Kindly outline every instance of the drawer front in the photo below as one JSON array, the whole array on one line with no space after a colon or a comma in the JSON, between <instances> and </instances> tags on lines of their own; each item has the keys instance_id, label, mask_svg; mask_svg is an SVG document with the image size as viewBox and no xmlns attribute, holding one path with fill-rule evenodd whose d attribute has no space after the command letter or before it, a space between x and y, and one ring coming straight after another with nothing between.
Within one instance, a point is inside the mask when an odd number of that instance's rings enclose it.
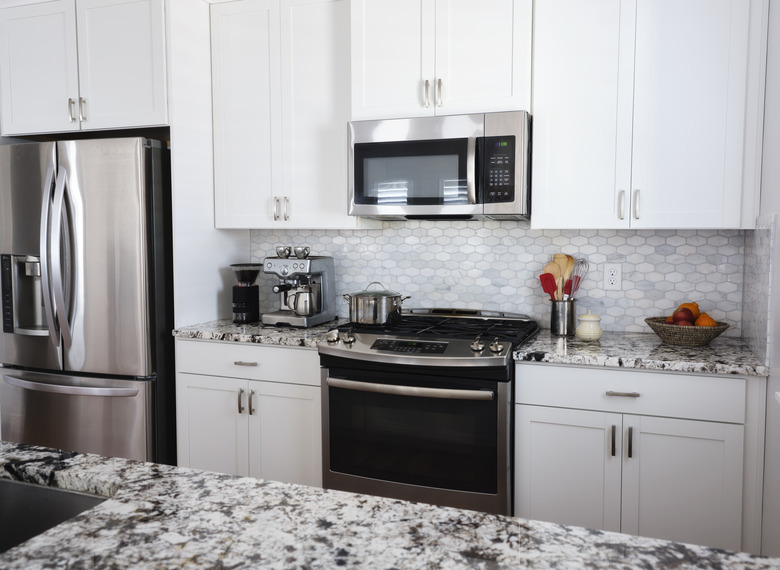
<instances>
[{"instance_id":1,"label":"drawer front","mask_svg":"<svg viewBox=\"0 0 780 570\"><path fill-rule=\"evenodd\" d=\"M176 339L176 367L178 372L227 377L311 385L320 386L319 356L316 349L307 348L282 347L242 343L226 343L210 341L188 340Z\"/></svg>"},{"instance_id":2,"label":"drawer front","mask_svg":"<svg viewBox=\"0 0 780 570\"><path fill-rule=\"evenodd\" d=\"M592 410L716 421L741 424L745 422L746 384L744 378L725 376L705 376L637 371L613 370L606 368L554 366L539 364L517 364L515 399L517 403Z\"/></svg>"}]
</instances>

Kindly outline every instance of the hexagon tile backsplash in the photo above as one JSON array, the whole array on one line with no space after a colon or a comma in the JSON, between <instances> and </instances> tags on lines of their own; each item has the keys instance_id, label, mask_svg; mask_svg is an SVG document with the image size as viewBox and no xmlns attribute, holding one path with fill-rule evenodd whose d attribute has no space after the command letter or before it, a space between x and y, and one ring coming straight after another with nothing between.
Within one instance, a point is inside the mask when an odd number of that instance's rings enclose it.
<instances>
[{"instance_id":1,"label":"hexagon tile backsplash","mask_svg":"<svg viewBox=\"0 0 780 570\"><path fill-rule=\"evenodd\" d=\"M328 255L334 257L337 294L359 291L374 281L411 298L403 302L405 307L449 307L497 310L530 314L544 327L549 329L550 303L538 280L544 266L558 252L588 259L590 268L577 297L577 315L590 311L601 316L605 331L650 332L643 318L670 314L682 301L695 301L715 319L733 325L724 335L741 336L745 233L737 230L688 231L576 230L527 230L512 222L486 221L408 221L384 223L384 229L348 231L304 230L295 231L255 230L251 232L252 262L274 254L275 245L310 245L312 255ZM604 263L620 263L622 271L622 290L604 291ZM277 309L278 297L270 291L275 278L261 273L261 311ZM347 302L338 297L338 315L348 316Z\"/></svg>"}]
</instances>

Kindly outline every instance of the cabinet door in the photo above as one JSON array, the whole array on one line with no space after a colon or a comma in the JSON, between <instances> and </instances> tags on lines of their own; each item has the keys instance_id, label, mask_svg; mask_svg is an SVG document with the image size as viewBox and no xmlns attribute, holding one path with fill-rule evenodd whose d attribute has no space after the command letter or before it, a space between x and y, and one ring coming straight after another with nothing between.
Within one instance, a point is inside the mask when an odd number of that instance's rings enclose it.
<instances>
[{"instance_id":1,"label":"cabinet door","mask_svg":"<svg viewBox=\"0 0 780 570\"><path fill-rule=\"evenodd\" d=\"M274 222L274 204L272 189L280 185L281 175L273 165L282 159L273 135L281 131L279 112L271 112L279 107L279 68L278 3L270 0L240 0L242 1L211 5L211 29L214 151L215 223L217 228L240 228L267 227Z\"/></svg>"},{"instance_id":2,"label":"cabinet door","mask_svg":"<svg viewBox=\"0 0 780 570\"><path fill-rule=\"evenodd\" d=\"M281 128L279 143L282 147L282 185L274 192L281 200L282 216L277 225L304 228L339 228L355 226L355 218L347 215L347 123L349 116L349 0L283 0L281 8Z\"/></svg>"},{"instance_id":3,"label":"cabinet door","mask_svg":"<svg viewBox=\"0 0 780 570\"><path fill-rule=\"evenodd\" d=\"M743 451L743 425L626 415L624 419L622 523L622 531L631 534L737 550L741 548L742 479Z\"/></svg>"},{"instance_id":4,"label":"cabinet door","mask_svg":"<svg viewBox=\"0 0 780 570\"><path fill-rule=\"evenodd\" d=\"M634 26L635 2L631 0L536 0L534 20L533 155L533 205L532 226L540 228L627 228L629 224L629 203L631 187L631 164ZM666 118L657 117L659 124L666 124Z\"/></svg>"},{"instance_id":5,"label":"cabinet door","mask_svg":"<svg viewBox=\"0 0 780 570\"><path fill-rule=\"evenodd\" d=\"M253 408L249 417L250 445L250 475L264 479L322 487L321 432L320 386L306 386L269 382L249 382L249 389L255 392L252 396Z\"/></svg>"},{"instance_id":6,"label":"cabinet door","mask_svg":"<svg viewBox=\"0 0 780 570\"><path fill-rule=\"evenodd\" d=\"M436 44L435 81L433 93L436 114L477 113L521 109L530 110L531 68L532 0L436 0Z\"/></svg>"},{"instance_id":7,"label":"cabinet door","mask_svg":"<svg viewBox=\"0 0 780 570\"><path fill-rule=\"evenodd\" d=\"M620 532L621 446L621 415L608 413L524 405L516 405L515 498L515 514L522 517Z\"/></svg>"},{"instance_id":8,"label":"cabinet door","mask_svg":"<svg viewBox=\"0 0 780 570\"><path fill-rule=\"evenodd\" d=\"M352 120L424 116L434 114L433 90L435 77L434 65L436 0L353 0L351 6Z\"/></svg>"},{"instance_id":9,"label":"cabinet door","mask_svg":"<svg viewBox=\"0 0 780 570\"><path fill-rule=\"evenodd\" d=\"M163 0L77 0L79 75L82 121L82 129L103 129L167 124L167 112L164 17Z\"/></svg>"},{"instance_id":10,"label":"cabinet door","mask_svg":"<svg viewBox=\"0 0 780 570\"><path fill-rule=\"evenodd\" d=\"M7 8L0 11L0 85L2 121L2 134L7 135L59 131L63 132L79 130L77 105L79 97L75 18L75 5L73 0L57 0L51 2Z\"/></svg>"},{"instance_id":11,"label":"cabinet door","mask_svg":"<svg viewBox=\"0 0 780 570\"><path fill-rule=\"evenodd\" d=\"M745 143L745 117L750 3L743 0L698 0L683 2L672 0L639 2L637 12L633 166L633 193L639 192L639 199L632 216L632 227L712 228L717 227L739 227L742 185L743 148Z\"/></svg>"},{"instance_id":12,"label":"cabinet door","mask_svg":"<svg viewBox=\"0 0 780 570\"><path fill-rule=\"evenodd\" d=\"M248 459L249 455L247 399L247 380L177 373L176 379L177 449L179 466L189 467L243 476L249 475Z\"/></svg>"}]
</instances>

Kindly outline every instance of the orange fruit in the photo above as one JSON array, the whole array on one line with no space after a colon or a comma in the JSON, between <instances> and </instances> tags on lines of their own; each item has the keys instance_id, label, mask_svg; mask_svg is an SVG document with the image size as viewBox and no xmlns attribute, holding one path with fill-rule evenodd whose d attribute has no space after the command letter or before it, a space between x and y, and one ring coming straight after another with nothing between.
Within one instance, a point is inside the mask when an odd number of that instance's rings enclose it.
<instances>
[{"instance_id":1,"label":"orange fruit","mask_svg":"<svg viewBox=\"0 0 780 570\"><path fill-rule=\"evenodd\" d=\"M688 308L692 313L694 319L697 319L701 313L698 304L695 302L687 302L678 306L677 310L684 308ZM709 325L712 326L714 325Z\"/></svg>"},{"instance_id":2,"label":"orange fruit","mask_svg":"<svg viewBox=\"0 0 780 570\"><path fill-rule=\"evenodd\" d=\"M672 317L673 316L669 316L667 317L666 318L665 323L672 324L674 321Z\"/></svg>"},{"instance_id":3,"label":"orange fruit","mask_svg":"<svg viewBox=\"0 0 780 570\"><path fill-rule=\"evenodd\" d=\"M713 319L706 313L701 313L695 322L695 326L705 326L712 327L717 326L717 322Z\"/></svg>"}]
</instances>

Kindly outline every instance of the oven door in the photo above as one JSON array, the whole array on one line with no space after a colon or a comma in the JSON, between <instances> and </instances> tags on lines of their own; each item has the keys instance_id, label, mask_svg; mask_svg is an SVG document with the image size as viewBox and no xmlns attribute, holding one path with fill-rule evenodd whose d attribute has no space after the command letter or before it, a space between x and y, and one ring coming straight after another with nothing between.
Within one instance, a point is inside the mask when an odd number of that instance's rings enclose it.
<instances>
[{"instance_id":1,"label":"oven door","mask_svg":"<svg viewBox=\"0 0 780 570\"><path fill-rule=\"evenodd\" d=\"M500 369L505 380L462 378L462 369L452 376L441 368L407 367L378 369L323 368L323 487L502 514L511 514L510 432L509 428L511 383L506 381L506 369Z\"/></svg>"}]
</instances>

